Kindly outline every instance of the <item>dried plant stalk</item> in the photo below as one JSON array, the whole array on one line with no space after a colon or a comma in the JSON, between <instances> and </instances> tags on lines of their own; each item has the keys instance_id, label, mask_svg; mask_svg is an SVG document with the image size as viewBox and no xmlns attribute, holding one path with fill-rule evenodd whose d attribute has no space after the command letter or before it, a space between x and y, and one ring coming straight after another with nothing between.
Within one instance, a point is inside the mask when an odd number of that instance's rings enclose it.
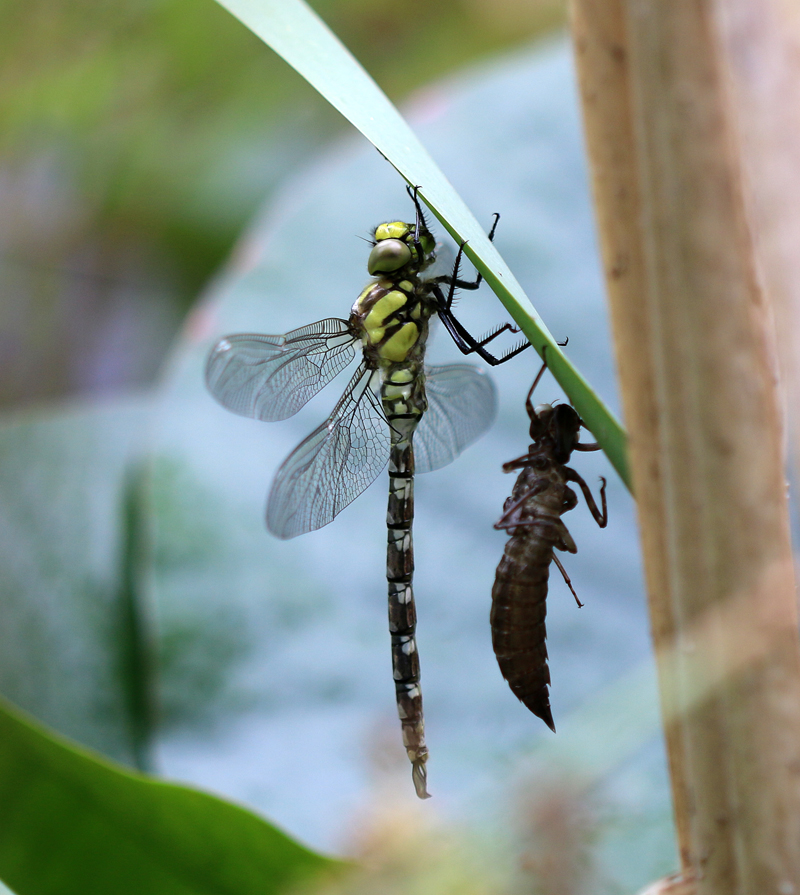
<instances>
[{"instance_id":1,"label":"dried plant stalk","mask_svg":"<svg viewBox=\"0 0 800 895\"><path fill-rule=\"evenodd\" d=\"M800 407L800 39L800 4L793 0L750 0L726 4L723 8L723 34L730 66L735 110L744 162L746 191L761 273L774 310L777 326L777 344L783 383L786 393L796 479L800 481L800 420L795 409Z\"/></svg>"},{"instance_id":2,"label":"dried plant stalk","mask_svg":"<svg viewBox=\"0 0 800 895\"><path fill-rule=\"evenodd\" d=\"M718 895L795 891L800 871L800 655L782 451L782 428L774 367L772 318L756 279L752 241L744 206L739 144L731 100L728 46L718 3L711 0L571 0L573 28L602 250L610 299L643 546L683 875L696 878L696 892ZM730 0L726 7L752 5L756 0Z\"/></svg>"},{"instance_id":3,"label":"dried plant stalk","mask_svg":"<svg viewBox=\"0 0 800 895\"><path fill-rule=\"evenodd\" d=\"M652 320L643 301L646 279L642 252L641 213L628 69L628 52L622 0L572 0L571 21L600 242L610 306L625 420L629 436L629 457L640 519L663 519L665 512L661 477ZM679 718L676 709L668 703L671 692L661 691L678 844L683 867L689 867L688 794L685 781L684 753L680 746ZM640 524L649 595L668 592L667 556L663 526ZM651 601L651 627L657 655L671 643L676 626L670 601Z\"/></svg>"}]
</instances>

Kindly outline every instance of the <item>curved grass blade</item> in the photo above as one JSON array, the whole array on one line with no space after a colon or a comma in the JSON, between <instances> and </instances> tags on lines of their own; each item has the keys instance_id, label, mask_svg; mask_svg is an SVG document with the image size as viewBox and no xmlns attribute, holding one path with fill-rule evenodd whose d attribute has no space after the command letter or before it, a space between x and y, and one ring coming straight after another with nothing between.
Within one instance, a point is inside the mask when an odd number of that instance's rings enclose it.
<instances>
[{"instance_id":1,"label":"curved grass blade","mask_svg":"<svg viewBox=\"0 0 800 895\"><path fill-rule=\"evenodd\" d=\"M373 144L411 185L421 185L420 195L456 241L467 240L466 253L505 306L511 316L541 356L545 345L549 368L625 483L630 488L626 454L626 436L619 423L564 354L477 221L397 110L368 74L315 13L301 0L217 0L296 70Z\"/></svg>"},{"instance_id":2,"label":"curved grass blade","mask_svg":"<svg viewBox=\"0 0 800 895\"><path fill-rule=\"evenodd\" d=\"M141 895L277 895L323 872L333 872L345 864L316 855L246 809L187 787L161 782L127 770L47 732L0 699L0 877L19 895Z\"/></svg>"}]
</instances>

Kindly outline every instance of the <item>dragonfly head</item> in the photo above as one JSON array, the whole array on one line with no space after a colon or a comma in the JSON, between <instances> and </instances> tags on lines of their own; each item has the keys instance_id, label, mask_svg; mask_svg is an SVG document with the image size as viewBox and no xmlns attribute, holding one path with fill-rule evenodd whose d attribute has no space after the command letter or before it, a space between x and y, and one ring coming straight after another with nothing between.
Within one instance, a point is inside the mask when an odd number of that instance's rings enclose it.
<instances>
[{"instance_id":1,"label":"dragonfly head","mask_svg":"<svg viewBox=\"0 0 800 895\"><path fill-rule=\"evenodd\" d=\"M389 273L397 273L410 265L420 271L434 260L435 241L427 229L421 228L419 232L419 243L415 243L415 225L399 221L382 224L375 228L373 248L368 259L368 272L373 276Z\"/></svg>"},{"instance_id":2,"label":"dragonfly head","mask_svg":"<svg viewBox=\"0 0 800 895\"><path fill-rule=\"evenodd\" d=\"M375 244L368 259L368 270L371 276L376 276L382 273L393 273L400 270L412 261L412 249L400 239L392 238L387 238Z\"/></svg>"}]
</instances>

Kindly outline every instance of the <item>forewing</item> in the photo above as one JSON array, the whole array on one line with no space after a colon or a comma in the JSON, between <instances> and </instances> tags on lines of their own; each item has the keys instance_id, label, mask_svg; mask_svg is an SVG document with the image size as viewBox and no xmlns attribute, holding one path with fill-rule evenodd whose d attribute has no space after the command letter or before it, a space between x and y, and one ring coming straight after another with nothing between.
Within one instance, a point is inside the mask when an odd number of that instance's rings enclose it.
<instances>
[{"instance_id":1,"label":"forewing","mask_svg":"<svg viewBox=\"0 0 800 895\"><path fill-rule=\"evenodd\" d=\"M480 437L491 425L497 413L496 390L488 375L476 367L465 364L427 367L425 371L425 385L428 407L420 422L413 439L416 471L421 473L436 470L450 463L468 446Z\"/></svg>"},{"instance_id":2,"label":"forewing","mask_svg":"<svg viewBox=\"0 0 800 895\"><path fill-rule=\"evenodd\" d=\"M378 399L370 388L371 371L362 364L356 372L331 416L299 445L279 468L269 496L267 508L267 528L276 536L287 539L322 527L330 522L371 484L388 462L390 443L388 426Z\"/></svg>"},{"instance_id":3,"label":"forewing","mask_svg":"<svg viewBox=\"0 0 800 895\"><path fill-rule=\"evenodd\" d=\"M220 340L210 353L206 368L206 380L209 390L222 405L236 413L266 421L283 420L293 415L353 360L355 339L346 321L338 318L328 318L282 335L241 334L228 336Z\"/></svg>"},{"instance_id":4,"label":"forewing","mask_svg":"<svg viewBox=\"0 0 800 895\"><path fill-rule=\"evenodd\" d=\"M455 251L451 242L445 243L441 241L437 241L435 249L435 260L424 272L424 277L426 280L433 279L443 275L452 275L455 259Z\"/></svg>"}]
</instances>

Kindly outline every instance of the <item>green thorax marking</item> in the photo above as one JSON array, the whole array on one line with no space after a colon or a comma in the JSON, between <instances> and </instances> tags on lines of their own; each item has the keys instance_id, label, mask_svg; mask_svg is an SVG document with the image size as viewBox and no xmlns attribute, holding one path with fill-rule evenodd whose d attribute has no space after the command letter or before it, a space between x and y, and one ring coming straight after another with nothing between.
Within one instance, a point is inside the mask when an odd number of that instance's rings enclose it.
<instances>
[{"instance_id":1,"label":"green thorax marking","mask_svg":"<svg viewBox=\"0 0 800 895\"><path fill-rule=\"evenodd\" d=\"M435 242L431 234L424 229L419 232L419 248L414 242L414 224L396 221L381 224L375 229L373 248L369 258L368 270L376 278L361 293L352 308L350 321L355 331L360 334L366 356L377 367L385 368L394 364L421 363L428 332L428 319L435 311L435 305L426 286L419 278L419 273L433 263Z\"/></svg>"}]
</instances>

